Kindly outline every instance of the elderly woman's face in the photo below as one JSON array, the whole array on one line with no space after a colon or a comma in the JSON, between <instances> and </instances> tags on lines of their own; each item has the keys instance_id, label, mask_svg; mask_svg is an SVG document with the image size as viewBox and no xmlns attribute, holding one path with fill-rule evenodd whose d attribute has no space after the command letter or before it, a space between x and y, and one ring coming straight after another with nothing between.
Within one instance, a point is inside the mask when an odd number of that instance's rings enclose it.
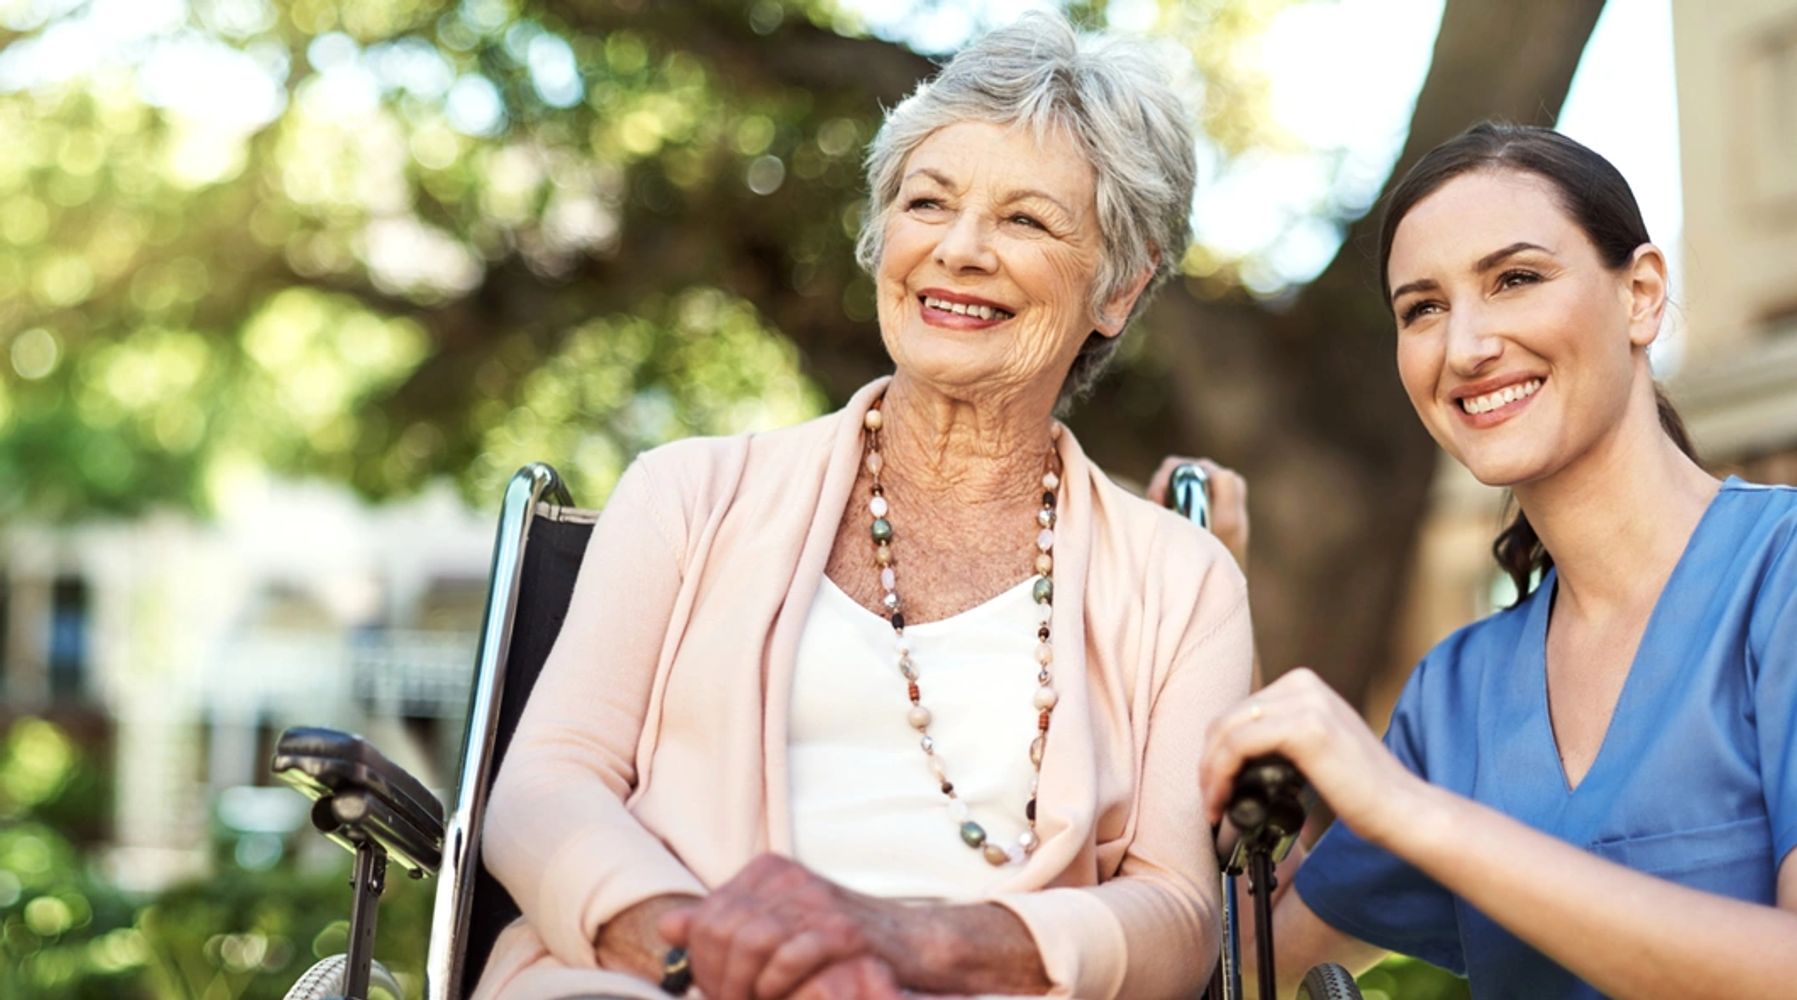
<instances>
[{"instance_id":1,"label":"elderly woman's face","mask_svg":"<svg viewBox=\"0 0 1797 1000\"><path fill-rule=\"evenodd\" d=\"M899 195L888 214L878 275L878 305L883 339L900 372L969 399L1016 394L1057 393L1081 344L1094 328L1114 336L1122 324L1092 313L1091 292L1102 251L1093 169L1073 139L1056 130L1038 142L1031 130L970 121L941 129L922 142L906 160Z\"/></svg>"}]
</instances>

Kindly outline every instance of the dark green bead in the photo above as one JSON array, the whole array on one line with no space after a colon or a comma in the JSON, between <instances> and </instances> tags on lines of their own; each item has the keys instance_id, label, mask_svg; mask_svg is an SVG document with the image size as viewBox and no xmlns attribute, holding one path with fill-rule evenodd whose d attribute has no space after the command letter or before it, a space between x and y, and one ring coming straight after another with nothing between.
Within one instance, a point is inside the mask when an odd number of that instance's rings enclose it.
<instances>
[{"instance_id":1,"label":"dark green bead","mask_svg":"<svg viewBox=\"0 0 1797 1000\"><path fill-rule=\"evenodd\" d=\"M977 823L970 820L961 824L960 833L963 840L970 848L979 848L985 843L987 835L983 828Z\"/></svg>"},{"instance_id":2,"label":"dark green bead","mask_svg":"<svg viewBox=\"0 0 1797 1000\"><path fill-rule=\"evenodd\" d=\"M1051 578L1041 575L1035 582L1033 590L1034 600L1039 603L1049 602L1053 595L1053 586Z\"/></svg>"},{"instance_id":3,"label":"dark green bead","mask_svg":"<svg viewBox=\"0 0 1797 1000\"><path fill-rule=\"evenodd\" d=\"M873 540L877 543L890 541L893 536L893 529L891 524L886 518L878 518L873 521L871 527L871 533Z\"/></svg>"}]
</instances>

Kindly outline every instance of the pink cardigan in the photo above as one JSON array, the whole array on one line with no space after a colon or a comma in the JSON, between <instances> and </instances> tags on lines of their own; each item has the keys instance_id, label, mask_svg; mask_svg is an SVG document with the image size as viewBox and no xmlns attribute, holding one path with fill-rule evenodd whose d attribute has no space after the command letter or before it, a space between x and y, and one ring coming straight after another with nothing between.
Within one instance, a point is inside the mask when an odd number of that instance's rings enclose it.
<instances>
[{"instance_id":1,"label":"pink cardigan","mask_svg":"<svg viewBox=\"0 0 1797 1000\"><path fill-rule=\"evenodd\" d=\"M619 911L659 893L701 893L728 880L759 851L791 852L787 721L796 649L861 457L860 419L884 381L866 386L839 412L777 432L678 442L642 455L625 473L597 525L567 619L496 779L485 829L485 861L525 914L498 939L476 997L661 996L649 983L597 969L592 944L601 925ZM1057 529L1055 630L1061 700L1039 777L1038 848L990 898L1018 915L1038 945L1056 996L1145 998L1194 995L1215 958L1220 913L1216 866L1195 780L1201 740L1209 719L1247 693L1253 652L1243 576L1213 537L1114 485L1064 432L1059 445L1065 483Z\"/></svg>"}]
</instances>

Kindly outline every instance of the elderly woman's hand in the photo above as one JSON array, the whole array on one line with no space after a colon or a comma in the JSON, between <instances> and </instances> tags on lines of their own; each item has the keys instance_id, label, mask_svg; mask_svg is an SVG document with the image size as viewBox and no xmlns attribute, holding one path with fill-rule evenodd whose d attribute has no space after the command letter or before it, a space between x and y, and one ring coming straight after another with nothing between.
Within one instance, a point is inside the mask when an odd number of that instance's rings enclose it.
<instances>
[{"instance_id":1,"label":"elderly woman's hand","mask_svg":"<svg viewBox=\"0 0 1797 1000\"><path fill-rule=\"evenodd\" d=\"M872 931L880 919L880 903L840 887L790 859L766 853L751 861L736 877L693 906L663 916L659 929L671 944L688 948L696 984L710 1000L770 1000L791 996L899 996L890 967L874 949Z\"/></svg>"},{"instance_id":2,"label":"elderly woman's hand","mask_svg":"<svg viewBox=\"0 0 1797 1000\"><path fill-rule=\"evenodd\" d=\"M1211 511L1210 530L1228 549L1242 570L1246 572L1250 526L1247 508L1247 485L1245 479L1236 472L1209 459L1178 456L1167 456L1149 481L1146 494L1153 503L1165 505L1172 472L1182 464L1195 464L1205 472L1208 478Z\"/></svg>"},{"instance_id":3,"label":"elderly woman's hand","mask_svg":"<svg viewBox=\"0 0 1797 1000\"><path fill-rule=\"evenodd\" d=\"M896 1000L914 995L898 989L892 969L878 958L865 955L829 966L808 980L790 995L792 1000Z\"/></svg>"},{"instance_id":4,"label":"elderly woman's hand","mask_svg":"<svg viewBox=\"0 0 1797 1000\"><path fill-rule=\"evenodd\" d=\"M1236 775L1246 760L1270 754L1281 754L1299 770L1339 817L1370 842L1384 845L1399 823L1418 814L1413 804L1429 787L1390 752L1352 707L1311 670L1299 666L1215 719L1208 728L1198 774L1207 819L1214 824L1222 819Z\"/></svg>"}]
</instances>

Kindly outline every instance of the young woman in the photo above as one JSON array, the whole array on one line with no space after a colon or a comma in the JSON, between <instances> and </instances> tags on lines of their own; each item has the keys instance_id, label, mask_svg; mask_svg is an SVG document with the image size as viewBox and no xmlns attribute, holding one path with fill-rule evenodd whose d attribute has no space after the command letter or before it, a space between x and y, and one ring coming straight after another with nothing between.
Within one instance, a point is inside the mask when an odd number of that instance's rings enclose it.
<instances>
[{"instance_id":1,"label":"young woman","mask_svg":"<svg viewBox=\"0 0 1797 1000\"><path fill-rule=\"evenodd\" d=\"M1654 385L1647 357L1667 300L1666 259L1650 241L1628 184L1602 157L1551 130L1483 124L1431 152L1394 190L1382 230L1382 281L1395 321L1399 375L1420 418L1442 447L1484 483L1511 488L1522 511L1494 548L1523 595L1514 606L1455 633L1429 653L1408 681L1382 744L1349 706L1306 669L1291 671L1211 724L1199 779L1213 821L1244 758L1280 752L1300 767L1342 820L1319 843L1278 901L1275 924L1281 983L1296 983L1304 968L1328 959L1361 969L1391 949L1467 974L1475 995L1512 997L1797 996L1797 558L1797 490L1713 478L1695 462L1679 422Z\"/></svg>"}]
</instances>

